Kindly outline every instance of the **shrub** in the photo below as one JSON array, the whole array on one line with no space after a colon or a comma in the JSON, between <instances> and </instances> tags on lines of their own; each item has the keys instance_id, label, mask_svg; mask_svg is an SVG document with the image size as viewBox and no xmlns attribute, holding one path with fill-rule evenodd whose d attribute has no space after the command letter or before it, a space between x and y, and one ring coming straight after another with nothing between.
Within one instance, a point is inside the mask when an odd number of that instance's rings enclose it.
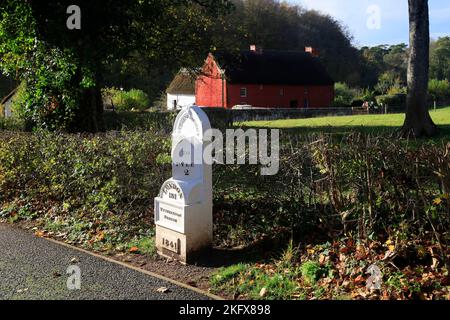
<instances>
[{"instance_id":1,"label":"shrub","mask_svg":"<svg viewBox=\"0 0 450 320\"><path fill-rule=\"evenodd\" d=\"M103 95L103 99L106 100L106 103L111 103L117 111L144 111L150 107L150 101L147 94L144 91L136 89L132 89L129 91L125 91L114 88L106 88L102 90Z\"/></svg>"},{"instance_id":2,"label":"shrub","mask_svg":"<svg viewBox=\"0 0 450 320\"><path fill-rule=\"evenodd\" d=\"M17 131L22 131L26 129L25 122L24 120L15 118L4 118L0 117L0 130Z\"/></svg>"},{"instance_id":3,"label":"shrub","mask_svg":"<svg viewBox=\"0 0 450 320\"><path fill-rule=\"evenodd\" d=\"M362 101L365 102L365 101L370 102L376 102L375 95L375 93L369 89L362 89L359 93L357 99Z\"/></svg>"},{"instance_id":4,"label":"shrub","mask_svg":"<svg viewBox=\"0 0 450 320\"><path fill-rule=\"evenodd\" d=\"M407 91L407 88L403 86L397 84L388 89L387 94L388 95L406 95Z\"/></svg>"},{"instance_id":5,"label":"shrub","mask_svg":"<svg viewBox=\"0 0 450 320\"><path fill-rule=\"evenodd\" d=\"M440 235L438 241L446 241L450 224L448 211L450 183L450 144L435 144L412 148L388 138L351 134L336 140L326 135L299 136L286 134L281 142L280 159L280 172L274 176L261 176L259 166L244 165L214 166L214 224L215 244L225 246L246 245L267 239L294 240L313 234L317 240L330 240L327 235L339 236L345 234L364 239L368 237L426 237ZM36 213L43 223L62 228L73 241L87 242L91 240L103 244L135 239L137 235L148 236L146 231L152 228L152 216L153 198L157 195L163 182L171 176L169 135L156 134L151 131L114 132L94 135L71 135L39 131L34 133L0 132L0 204L16 204L5 212L2 217L17 219L19 210L14 208L28 208L26 212ZM289 261L293 257L292 250L288 250L284 260ZM29 213L19 215L29 217Z\"/></svg>"},{"instance_id":6,"label":"shrub","mask_svg":"<svg viewBox=\"0 0 450 320\"><path fill-rule=\"evenodd\" d=\"M31 204L35 212L40 212L39 217L45 223L55 226L54 221L57 216L58 225L75 241L86 242L97 239L99 233L104 232L99 243L113 243L147 233L139 230L149 230L152 215L149 211L162 183L170 176L170 164L161 161L169 151L170 145L167 137L150 132L126 132L92 135L74 135L50 133L40 131L32 134L22 133L2 132L0 142L0 203L16 202L18 207ZM74 225L89 225L78 230Z\"/></svg>"},{"instance_id":7,"label":"shrub","mask_svg":"<svg viewBox=\"0 0 450 320\"><path fill-rule=\"evenodd\" d=\"M360 99L354 99L351 104L352 107L359 107L363 106L363 105L365 101Z\"/></svg>"},{"instance_id":8,"label":"shrub","mask_svg":"<svg viewBox=\"0 0 450 320\"><path fill-rule=\"evenodd\" d=\"M395 73L391 72L384 72L379 78L377 85L376 85L375 89L379 94L384 95L389 94L389 90L393 88L399 88L403 87L402 83L400 79Z\"/></svg>"},{"instance_id":9,"label":"shrub","mask_svg":"<svg viewBox=\"0 0 450 320\"><path fill-rule=\"evenodd\" d=\"M378 104L381 105L387 105L393 107L402 107L402 108L406 107L406 94L398 94L394 95L385 95L377 96L376 99Z\"/></svg>"},{"instance_id":10,"label":"shrub","mask_svg":"<svg viewBox=\"0 0 450 320\"><path fill-rule=\"evenodd\" d=\"M165 91L162 91L157 97L153 104L153 108L156 110L163 111L167 111L167 95Z\"/></svg>"},{"instance_id":11,"label":"shrub","mask_svg":"<svg viewBox=\"0 0 450 320\"><path fill-rule=\"evenodd\" d=\"M347 84L343 83L336 83L335 86L335 99L333 103L333 106L338 107L346 107L351 105L353 100L356 96L356 91L350 88L349 88Z\"/></svg>"},{"instance_id":12,"label":"shrub","mask_svg":"<svg viewBox=\"0 0 450 320\"><path fill-rule=\"evenodd\" d=\"M318 262L311 261L307 261L301 265L301 270L302 276L305 282L309 284L314 284L322 277L324 273L323 270Z\"/></svg>"},{"instance_id":13,"label":"shrub","mask_svg":"<svg viewBox=\"0 0 450 320\"><path fill-rule=\"evenodd\" d=\"M431 230L430 217L438 230L444 233L449 224L450 218L447 212L447 200L439 200L439 206L432 205L435 199L448 199L450 175L450 145L427 145L414 149L388 138L352 134L335 141L329 136L320 135L300 138L286 134L280 153L280 172L275 176L260 176L258 166L214 166L214 176L217 180L214 192L215 218L215 232L218 243L225 243L232 246L252 243L264 235L272 235L276 239L293 237L300 242L307 234L315 233L324 241L331 240L324 236L329 233L336 235L336 230L364 238L371 234L380 235L399 231L407 236L426 235L425 229Z\"/></svg>"},{"instance_id":14,"label":"shrub","mask_svg":"<svg viewBox=\"0 0 450 320\"><path fill-rule=\"evenodd\" d=\"M173 124L176 117L177 113L173 112L118 112L120 113L112 112L105 112L103 117L106 130L109 131L114 130L146 130L156 132L161 132L170 133L173 128Z\"/></svg>"},{"instance_id":15,"label":"shrub","mask_svg":"<svg viewBox=\"0 0 450 320\"><path fill-rule=\"evenodd\" d=\"M441 101L446 99L450 97L450 82L447 80L438 80L434 79L429 81L429 92L435 101Z\"/></svg>"}]
</instances>

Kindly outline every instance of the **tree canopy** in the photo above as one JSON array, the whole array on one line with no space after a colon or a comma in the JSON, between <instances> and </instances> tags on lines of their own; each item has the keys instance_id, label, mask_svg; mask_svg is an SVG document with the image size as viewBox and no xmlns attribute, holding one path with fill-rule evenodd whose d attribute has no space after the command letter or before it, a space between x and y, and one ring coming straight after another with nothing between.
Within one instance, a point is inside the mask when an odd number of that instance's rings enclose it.
<instances>
[{"instance_id":1,"label":"tree canopy","mask_svg":"<svg viewBox=\"0 0 450 320\"><path fill-rule=\"evenodd\" d=\"M105 86L112 86L142 89L149 95L151 101L156 100L176 72L182 67L200 68L208 52L247 49L250 44L257 44L266 49L285 50L303 50L307 46L315 47L319 51L320 58L336 82L342 82L352 87L369 88L383 95L393 87L402 87L406 85L409 48L406 44L356 48L350 33L341 22L328 15L315 11L307 10L300 6L274 0L121 0L78 1L81 12L81 30L70 30L65 26L69 15L66 10L73 2L68 0L43 1L19 0L3 0L0 4L0 72L12 79L24 82L26 89L26 98L23 104L24 114L37 125L52 129L61 128L76 131L96 131L102 129L102 110L100 89ZM450 37L445 37L431 42L430 78L440 80L450 80Z\"/></svg>"},{"instance_id":2,"label":"tree canopy","mask_svg":"<svg viewBox=\"0 0 450 320\"><path fill-rule=\"evenodd\" d=\"M24 107L31 120L43 127L93 131L101 130L101 117L102 109L100 92L105 68L116 61L129 57L132 53L137 51L148 60L160 64L180 63L182 61L188 63L202 52L209 50L208 29L215 17L230 10L232 4L227 0L130 0L116 1L110 0L88 1L78 1L81 11L82 25L80 30L70 30L65 26L68 15L66 11L73 1L63 0L45 2L24 0L7 0L0 3L0 67L5 74L23 80L26 84L28 98Z\"/></svg>"},{"instance_id":3,"label":"tree canopy","mask_svg":"<svg viewBox=\"0 0 450 320\"><path fill-rule=\"evenodd\" d=\"M430 54L430 74L431 78L439 80L446 80L450 81L450 36L440 38L435 41L432 41L431 45Z\"/></svg>"}]
</instances>

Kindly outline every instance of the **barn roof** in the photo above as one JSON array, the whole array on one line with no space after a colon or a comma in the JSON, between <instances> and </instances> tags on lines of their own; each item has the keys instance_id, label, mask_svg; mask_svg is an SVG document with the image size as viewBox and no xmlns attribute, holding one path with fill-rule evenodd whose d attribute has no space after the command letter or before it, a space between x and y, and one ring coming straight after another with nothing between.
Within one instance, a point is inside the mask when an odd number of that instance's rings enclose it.
<instances>
[{"instance_id":1,"label":"barn roof","mask_svg":"<svg viewBox=\"0 0 450 320\"><path fill-rule=\"evenodd\" d=\"M334 82L320 60L309 53L296 51L279 51L265 50L261 52L257 52L249 50L244 50L237 54L223 53L216 53L214 56L221 69L225 71L227 81L231 83L242 84L247 84L308 85L333 85Z\"/></svg>"},{"instance_id":2,"label":"barn roof","mask_svg":"<svg viewBox=\"0 0 450 320\"><path fill-rule=\"evenodd\" d=\"M195 78L197 77L186 70L182 69L175 77L169 86L166 91L166 93L171 94L186 94L195 95Z\"/></svg>"}]
</instances>

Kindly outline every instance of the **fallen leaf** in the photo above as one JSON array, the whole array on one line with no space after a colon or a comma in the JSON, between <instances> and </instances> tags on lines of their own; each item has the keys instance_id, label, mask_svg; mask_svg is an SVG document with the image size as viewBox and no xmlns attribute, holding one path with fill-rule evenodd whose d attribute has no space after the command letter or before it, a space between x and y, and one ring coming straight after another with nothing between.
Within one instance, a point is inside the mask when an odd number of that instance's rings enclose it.
<instances>
[{"instance_id":1,"label":"fallen leaf","mask_svg":"<svg viewBox=\"0 0 450 320\"><path fill-rule=\"evenodd\" d=\"M79 261L79 259L75 257L73 257L70 261L71 264L77 264Z\"/></svg>"},{"instance_id":2,"label":"fallen leaf","mask_svg":"<svg viewBox=\"0 0 450 320\"><path fill-rule=\"evenodd\" d=\"M360 285L364 283L365 283L366 280L365 279L362 275L359 275L354 281L354 282L356 285Z\"/></svg>"},{"instance_id":3,"label":"fallen leaf","mask_svg":"<svg viewBox=\"0 0 450 320\"><path fill-rule=\"evenodd\" d=\"M139 248L137 247L131 247L129 250L130 253L135 253L139 252Z\"/></svg>"},{"instance_id":4,"label":"fallen leaf","mask_svg":"<svg viewBox=\"0 0 450 320\"><path fill-rule=\"evenodd\" d=\"M393 241L389 239L385 244L387 245L389 251L394 252L396 247L394 242Z\"/></svg>"},{"instance_id":5,"label":"fallen leaf","mask_svg":"<svg viewBox=\"0 0 450 320\"><path fill-rule=\"evenodd\" d=\"M350 284L350 282L346 280L342 282L342 287L344 288L348 288Z\"/></svg>"},{"instance_id":6,"label":"fallen leaf","mask_svg":"<svg viewBox=\"0 0 450 320\"><path fill-rule=\"evenodd\" d=\"M319 262L322 266L323 265L326 263L326 259L327 260L325 255L321 254L319 258Z\"/></svg>"},{"instance_id":7,"label":"fallen leaf","mask_svg":"<svg viewBox=\"0 0 450 320\"><path fill-rule=\"evenodd\" d=\"M348 253L350 251L348 247L344 247L340 249L340 252L344 254Z\"/></svg>"},{"instance_id":8,"label":"fallen leaf","mask_svg":"<svg viewBox=\"0 0 450 320\"><path fill-rule=\"evenodd\" d=\"M162 293L168 293L171 291L167 288L165 287L161 287L157 289L157 292Z\"/></svg>"},{"instance_id":9,"label":"fallen leaf","mask_svg":"<svg viewBox=\"0 0 450 320\"><path fill-rule=\"evenodd\" d=\"M105 238L105 233L102 231L98 233L96 237L96 240L100 242L101 241Z\"/></svg>"},{"instance_id":10,"label":"fallen leaf","mask_svg":"<svg viewBox=\"0 0 450 320\"><path fill-rule=\"evenodd\" d=\"M432 270L437 270L437 269L439 265L439 260L437 258L433 257L432 260L432 267L431 265Z\"/></svg>"},{"instance_id":11,"label":"fallen leaf","mask_svg":"<svg viewBox=\"0 0 450 320\"><path fill-rule=\"evenodd\" d=\"M259 294L261 298L262 297L265 297L267 294L267 289L266 288L262 288Z\"/></svg>"},{"instance_id":12,"label":"fallen leaf","mask_svg":"<svg viewBox=\"0 0 450 320\"><path fill-rule=\"evenodd\" d=\"M44 237L45 233L42 231L36 231L35 234L35 236L40 237Z\"/></svg>"},{"instance_id":13,"label":"fallen leaf","mask_svg":"<svg viewBox=\"0 0 450 320\"><path fill-rule=\"evenodd\" d=\"M367 254L364 246L360 245L358 245L356 249L356 258L359 260L363 260L367 258Z\"/></svg>"}]
</instances>

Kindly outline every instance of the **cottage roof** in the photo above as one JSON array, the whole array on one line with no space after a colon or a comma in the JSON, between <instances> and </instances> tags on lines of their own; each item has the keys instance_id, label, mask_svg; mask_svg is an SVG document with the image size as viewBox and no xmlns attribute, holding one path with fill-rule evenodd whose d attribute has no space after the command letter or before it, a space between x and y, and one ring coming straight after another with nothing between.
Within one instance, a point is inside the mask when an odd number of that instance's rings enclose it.
<instances>
[{"instance_id":1,"label":"cottage roof","mask_svg":"<svg viewBox=\"0 0 450 320\"><path fill-rule=\"evenodd\" d=\"M18 90L18 88L16 88L12 91L5 97L1 100L0 105L3 105L4 104L9 100L14 97L15 93L16 94Z\"/></svg>"},{"instance_id":2,"label":"cottage roof","mask_svg":"<svg viewBox=\"0 0 450 320\"><path fill-rule=\"evenodd\" d=\"M175 77L169 86L166 91L166 93L171 94L184 94L195 95L195 82L196 76L192 74L186 70L181 70Z\"/></svg>"},{"instance_id":3,"label":"cottage roof","mask_svg":"<svg viewBox=\"0 0 450 320\"><path fill-rule=\"evenodd\" d=\"M306 52L290 51L279 51L265 50L261 52L257 52L249 50L244 50L237 54L225 53L216 53L214 56L221 69L224 70L228 82L239 84L296 85L333 85L334 81L318 58Z\"/></svg>"}]
</instances>

